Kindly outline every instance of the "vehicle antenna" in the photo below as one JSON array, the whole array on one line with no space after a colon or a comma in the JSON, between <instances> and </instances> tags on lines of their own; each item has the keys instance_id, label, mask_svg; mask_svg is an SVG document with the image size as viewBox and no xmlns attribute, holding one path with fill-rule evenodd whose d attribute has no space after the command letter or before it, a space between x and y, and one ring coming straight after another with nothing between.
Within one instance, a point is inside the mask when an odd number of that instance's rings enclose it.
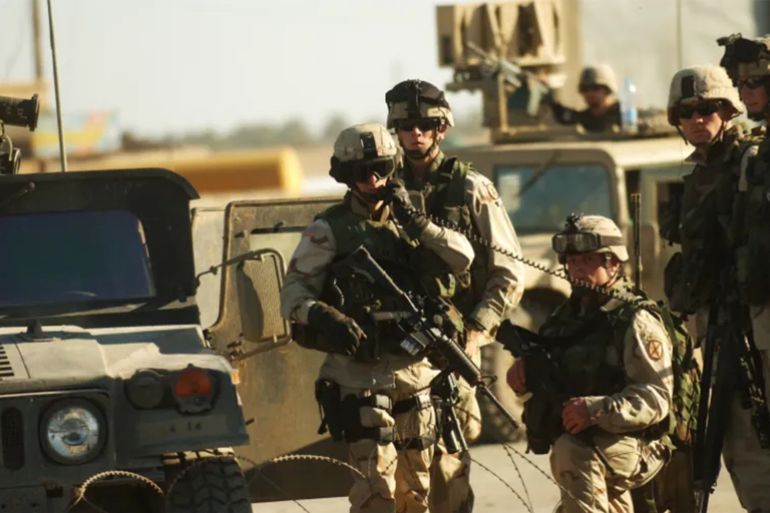
<instances>
[{"instance_id":1,"label":"vehicle antenna","mask_svg":"<svg viewBox=\"0 0 770 513\"><path fill-rule=\"evenodd\" d=\"M62 114L59 83L58 76L58 67L55 40L54 21L52 11L52 0L47 0L50 41L52 58L55 97L57 120L57 124L59 147L62 172L67 172L67 161L64 143L64 137L62 125Z\"/></svg>"},{"instance_id":2,"label":"vehicle antenna","mask_svg":"<svg viewBox=\"0 0 770 513\"><path fill-rule=\"evenodd\" d=\"M641 193L631 193L632 208L634 260L634 282L636 291L641 291L641 275L642 271L641 248Z\"/></svg>"}]
</instances>

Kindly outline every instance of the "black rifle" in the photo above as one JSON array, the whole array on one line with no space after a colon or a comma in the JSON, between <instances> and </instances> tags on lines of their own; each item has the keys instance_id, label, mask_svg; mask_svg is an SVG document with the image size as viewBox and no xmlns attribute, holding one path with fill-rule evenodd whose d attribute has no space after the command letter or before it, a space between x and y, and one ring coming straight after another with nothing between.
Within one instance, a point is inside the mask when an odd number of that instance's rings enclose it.
<instances>
[{"instance_id":1,"label":"black rifle","mask_svg":"<svg viewBox=\"0 0 770 513\"><path fill-rule=\"evenodd\" d=\"M442 369L442 373L435 379L432 387L432 391L451 391L451 383L441 383L441 379L448 379L451 374L455 373L465 379L468 384L475 387L493 403L514 427L518 429L518 424L514 417L500 402L489 389L486 382L482 378L481 371L465 353L457 340L459 334L450 317L452 306L443 300L424 296L411 296L398 286L388 274L371 255L364 246L360 246L346 258L334 264L337 269L362 276L369 282L388 291L398 298L403 311L391 312L377 312L372 315L377 320L388 320L396 323L406 335L400 346L407 353L414 356L425 354ZM446 428L447 422L456 426L452 435L457 439L456 445L466 448L453 407L444 408L451 413L443 413ZM445 405L453 405L457 398L445 397Z\"/></svg>"},{"instance_id":2,"label":"black rifle","mask_svg":"<svg viewBox=\"0 0 770 513\"><path fill-rule=\"evenodd\" d=\"M709 314L708 330L703 349L703 370L694 455L694 475L697 512L704 513L708 510L709 495L713 492L720 469L720 458L729 415L730 406L737 390L741 394L744 407L751 410L752 422L762 448L770 448L770 416L765 395L761 363L754 343L748 307L741 303L734 278L734 268L728 267L722 273L719 290L713 294Z\"/></svg>"}]
</instances>

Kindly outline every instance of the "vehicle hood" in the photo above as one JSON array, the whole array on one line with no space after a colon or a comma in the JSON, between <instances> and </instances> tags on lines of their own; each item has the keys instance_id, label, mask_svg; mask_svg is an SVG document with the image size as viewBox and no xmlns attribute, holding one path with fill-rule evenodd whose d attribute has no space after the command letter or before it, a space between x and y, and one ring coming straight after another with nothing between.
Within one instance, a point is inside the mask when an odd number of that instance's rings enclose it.
<instances>
[{"instance_id":1,"label":"vehicle hood","mask_svg":"<svg viewBox=\"0 0 770 513\"><path fill-rule=\"evenodd\" d=\"M205 348L201 331L196 325L186 326L173 326L149 329L118 329L84 330L74 327L46 327L42 335L34 338L21 331L8 328L0 330L0 394L68 388L109 388L110 382L127 379L140 369L181 369L190 364L229 373L229 366L224 359Z\"/></svg>"}]
</instances>

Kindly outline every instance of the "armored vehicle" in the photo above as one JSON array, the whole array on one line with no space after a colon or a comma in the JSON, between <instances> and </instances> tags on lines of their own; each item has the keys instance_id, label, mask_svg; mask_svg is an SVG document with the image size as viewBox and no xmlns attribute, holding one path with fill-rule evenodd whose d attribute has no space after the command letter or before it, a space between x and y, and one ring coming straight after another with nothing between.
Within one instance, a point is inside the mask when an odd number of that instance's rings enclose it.
<instances>
[{"instance_id":1,"label":"armored vehicle","mask_svg":"<svg viewBox=\"0 0 770 513\"><path fill-rule=\"evenodd\" d=\"M230 364L210 349L200 327L188 202L198 195L187 181L167 170L140 170L0 176L0 264L3 276L0 296L0 510L22 512L102 511L251 512L244 476L228 448L246 443L248 439Z\"/></svg>"}]
</instances>

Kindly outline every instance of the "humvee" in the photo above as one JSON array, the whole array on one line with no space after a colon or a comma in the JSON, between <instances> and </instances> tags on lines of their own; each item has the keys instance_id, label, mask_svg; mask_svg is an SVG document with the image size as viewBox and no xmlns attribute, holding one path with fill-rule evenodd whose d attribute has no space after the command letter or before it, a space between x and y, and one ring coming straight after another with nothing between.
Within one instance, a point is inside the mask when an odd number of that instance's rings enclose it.
<instances>
[{"instance_id":1,"label":"humvee","mask_svg":"<svg viewBox=\"0 0 770 513\"><path fill-rule=\"evenodd\" d=\"M154 169L0 176L0 266L3 279L0 288L0 497L0 510L32 512L97 511L250 512L245 479L229 448L249 441L231 367L226 359L212 351L204 337L195 300L196 284L188 203L198 195L186 180L168 171Z\"/></svg>"}]
</instances>

